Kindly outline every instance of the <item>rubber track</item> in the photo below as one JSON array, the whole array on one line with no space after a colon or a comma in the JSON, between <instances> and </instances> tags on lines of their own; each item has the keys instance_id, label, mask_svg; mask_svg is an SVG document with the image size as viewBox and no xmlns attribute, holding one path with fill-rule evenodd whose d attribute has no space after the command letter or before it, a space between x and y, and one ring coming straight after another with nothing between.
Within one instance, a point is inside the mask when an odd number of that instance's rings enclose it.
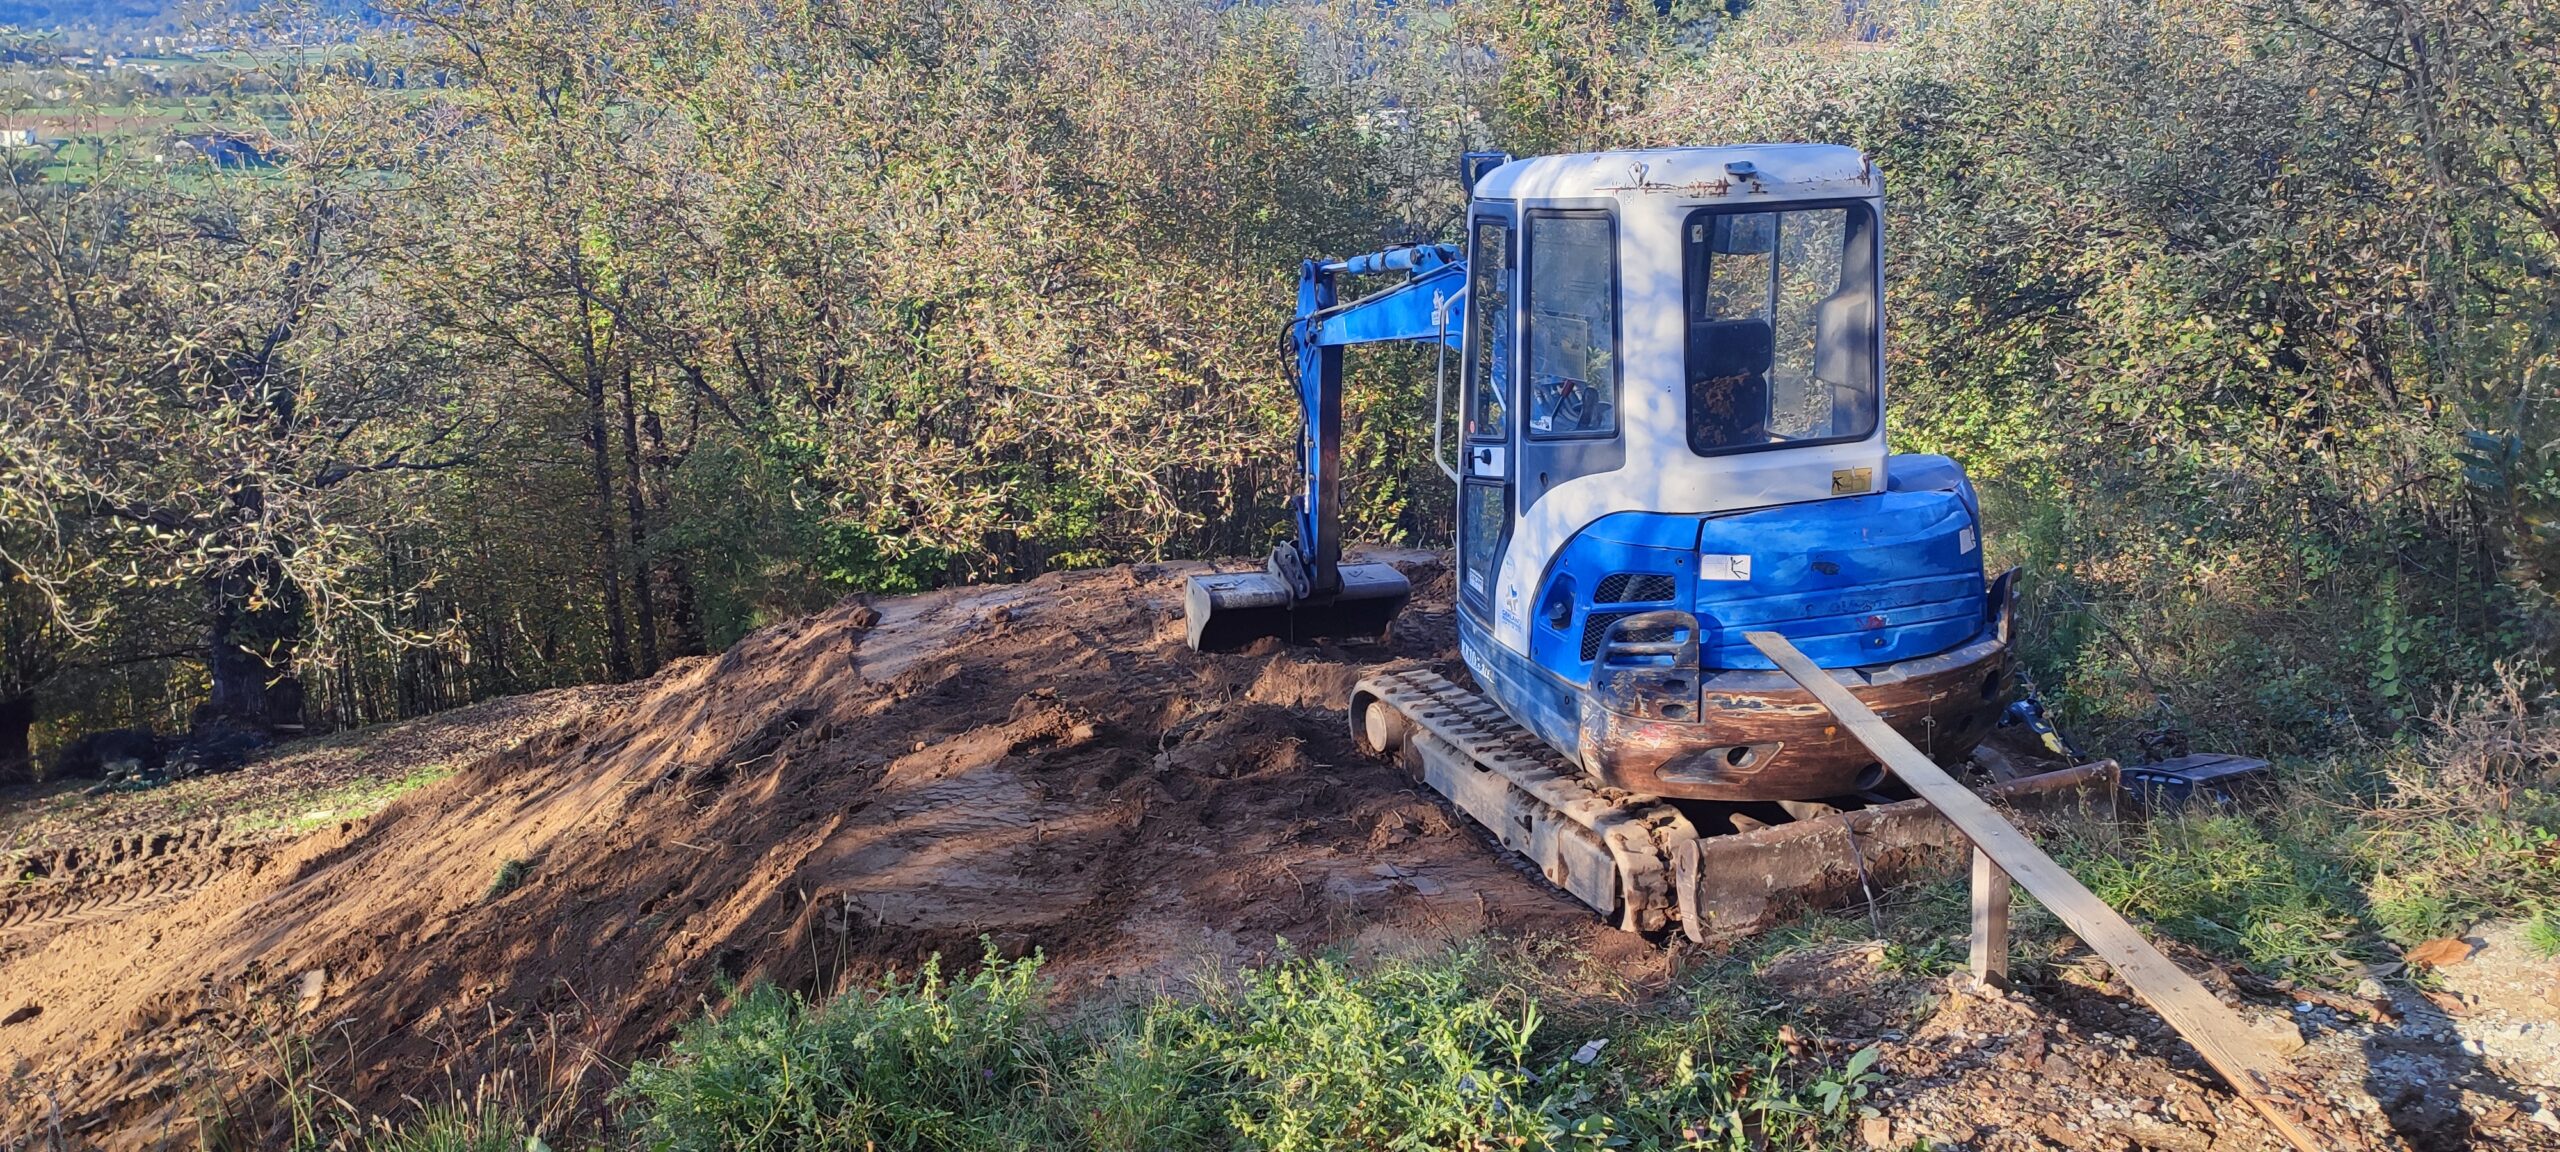
<instances>
[{"instance_id":1,"label":"rubber track","mask_svg":"<svg viewBox=\"0 0 2560 1152\"><path fill-rule=\"evenodd\" d=\"M1694 859L1695 831L1686 818L1661 798L1600 787L1487 699L1429 671L1406 671L1365 678L1359 686L1422 728L1498 774L1557 818L1582 826L1601 837L1620 870L1622 886L1621 926L1645 932L1667 928L1689 910L1680 874Z\"/></svg>"}]
</instances>

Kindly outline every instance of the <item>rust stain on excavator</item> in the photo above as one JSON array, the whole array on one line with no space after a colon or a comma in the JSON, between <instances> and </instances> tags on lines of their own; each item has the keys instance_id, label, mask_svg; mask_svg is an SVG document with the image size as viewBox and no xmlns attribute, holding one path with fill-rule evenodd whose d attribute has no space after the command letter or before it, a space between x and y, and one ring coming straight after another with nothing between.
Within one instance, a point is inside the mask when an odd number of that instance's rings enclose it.
<instances>
[{"instance_id":1,"label":"rust stain on excavator","mask_svg":"<svg viewBox=\"0 0 2560 1152\"><path fill-rule=\"evenodd\" d=\"M1631 192L1657 195L1670 194L1701 198L1706 197L1720 197L1729 193L1732 183L1730 179L1708 179L1676 184L1644 180L1635 184L1604 187L1602 191L1614 193Z\"/></svg>"},{"instance_id":2,"label":"rust stain on excavator","mask_svg":"<svg viewBox=\"0 0 2560 1152\"><path fill-rule=\"evenodd\" d=\"M1595 705L1584 710L1582 756L1583 764L1608 786L1663 797L1728 800L1812 800L1849 795L1873 786L1880 770L1872 752L1841 730L1822 704L1778 672L1711 673L1700 691L1694 722L1650 707L1642 716ZM1960 760L1993 729L2012 689L2008 646L1992 640L1944 655L1895 666L1850 691L1904 736L1942 763Z\"/></svg>"}]
</instances>

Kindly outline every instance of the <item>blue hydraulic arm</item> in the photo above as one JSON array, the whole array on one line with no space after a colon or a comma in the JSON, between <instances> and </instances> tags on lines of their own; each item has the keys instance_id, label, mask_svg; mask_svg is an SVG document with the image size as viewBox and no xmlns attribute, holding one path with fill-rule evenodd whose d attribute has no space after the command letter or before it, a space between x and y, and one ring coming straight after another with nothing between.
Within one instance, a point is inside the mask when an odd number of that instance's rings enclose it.
<instances>
[{"instance_id":1,"label":"blue hydraulic arm","mask_svg":"<svg viewBox=\"0 0 2560 1152\"><path fill-rule=\"evenodd\" d=\"M1304 488L1294 514L1296 542L1275 552L1272 566L1298 600L1322 599L1341 592L1339 502L1344 347L1366 343L1441 340L1456 348L1462 339L1456 307L1466 281L1465 264L1456 247L1428 243L1330 261L1308 261L1302 265L1296 317L1288 330L1297 368L1304 427L1300 451ZM1342 277L1407 272L1405 281L1348 303L1337 303L1338 282Z\"/></svg>"}]
</instances>

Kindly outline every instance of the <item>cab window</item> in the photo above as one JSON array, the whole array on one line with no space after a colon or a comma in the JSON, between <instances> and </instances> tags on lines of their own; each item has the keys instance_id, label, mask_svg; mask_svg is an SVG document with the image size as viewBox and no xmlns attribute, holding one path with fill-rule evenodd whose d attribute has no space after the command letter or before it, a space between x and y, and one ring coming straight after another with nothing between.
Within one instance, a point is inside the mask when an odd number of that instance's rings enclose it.
<instances>
[{"instance_id":1,"label":"cab window","mask_svg":"<svg viewBox=\"0 0 2560 1152\"><path fill-rule=\"evenodd\" d=\"M1466 433L1470 439L1495 440L1506 438L1511 365L1513 309L1511 299L1511 226L1507 220L1479 217L1474 224L1470 268L1468 333L1473 346L1468 376L1469 397L1466 407Z\"/></svg>"},{"instance_id":2,"label":"cab window","mask_svg":"<svg viewBox=\"0 0 2560 1152\"><path fill-rule=\"evenodd\" d=\"M1606 212L1535 212L1527 219L1527 323L1526 430L1531 437L1609 436L1615 433L1618 371L1615 243L1613 223Z\"/></svg>"},{"instance_id":3,"label":"cab window","mask_svg":"<svg viewBox=\"0 0 2560 1152\"><path fill-rule=\"evenodd\" d=\"M1693 452L1712 454L1786 445L1857 440L1872 434L1878 415L1877 315L1880 288L1872 210L1864 203L1760 212L1699 211L1688 218L1684 230L1688 436Z\"/></svg>"}]
</instances>

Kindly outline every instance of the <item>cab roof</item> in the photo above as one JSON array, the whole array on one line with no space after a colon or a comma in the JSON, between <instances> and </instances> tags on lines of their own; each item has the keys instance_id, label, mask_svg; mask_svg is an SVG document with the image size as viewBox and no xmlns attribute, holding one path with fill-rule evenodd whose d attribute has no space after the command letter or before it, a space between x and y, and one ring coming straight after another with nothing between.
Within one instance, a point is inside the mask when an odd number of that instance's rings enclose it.
<instances>
[{"instance_id":1,"label":"cab roof","mask_svg":"<svg viewBox=\"0 0 2560 1152\"><path fill-rule=\"evenodd\" d=\"M1473 194L1479 199L1548 200L1668 195L1687 201L1733 199L1738 201L1824 199L1877 196L1882 180L1865 154L1843 145L1796 143L1648 149L1533 157L1501 165L1480 179Z\"/></svg>"}]
</instances>

